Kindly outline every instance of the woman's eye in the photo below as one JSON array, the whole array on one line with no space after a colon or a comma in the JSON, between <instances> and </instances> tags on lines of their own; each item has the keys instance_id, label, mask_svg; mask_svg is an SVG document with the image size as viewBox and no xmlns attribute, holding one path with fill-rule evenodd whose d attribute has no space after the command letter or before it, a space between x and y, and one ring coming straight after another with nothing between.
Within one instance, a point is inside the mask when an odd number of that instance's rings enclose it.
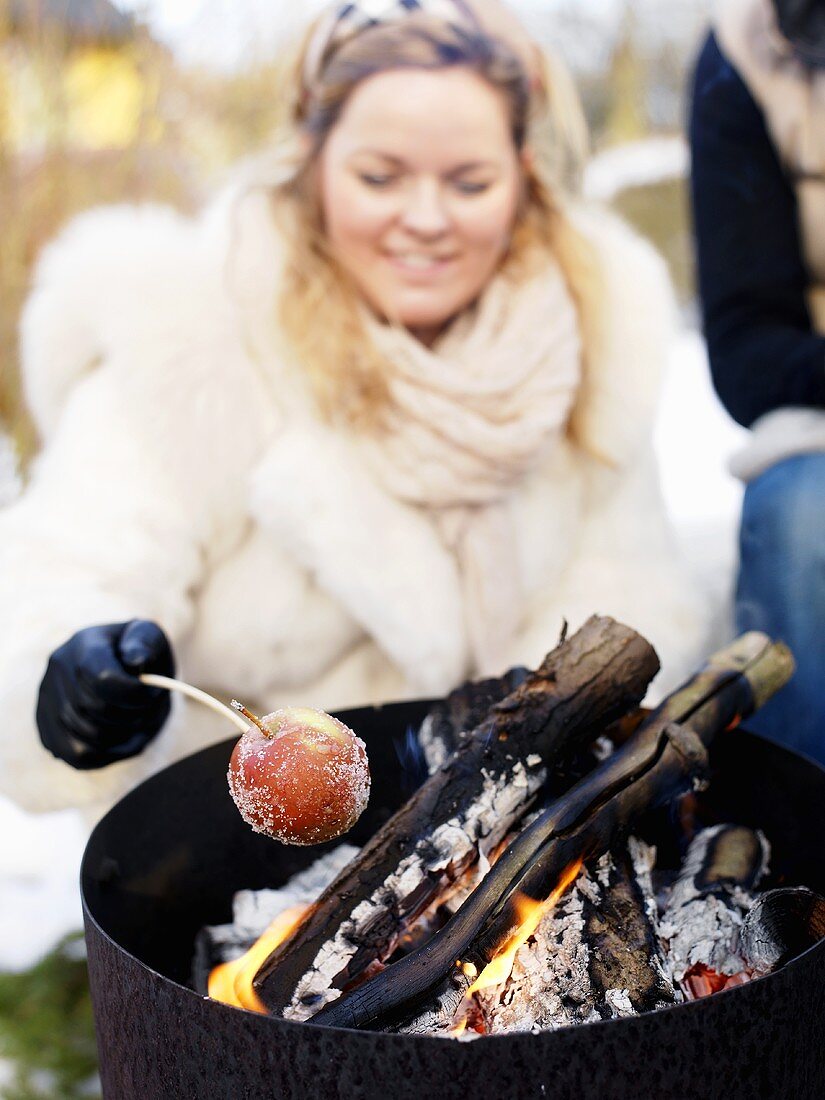
<instances>
[{"instance_id":1,"label":"woman's eye","mask_svg":"<svg viewBox=\"0 0 825 1100\"><path fill-rule=\"evenodd\" d=\"M466 195L478 195L483 193L489 189L491 185L488 181L460 181L455 181L455 186L459 193Z\"/></svg>"},{"instance_id":2,"label":"woman's eye","mask_svg":"<svg viewBox=\"0 0 825 1100\"><path fill-rule=\"evenodd\" d=\"M371 173L360 173L359 175L362 182L370 187L379 188L387 187L394 182L395 177L389 174Z\"/></svg>"}]
</instances>

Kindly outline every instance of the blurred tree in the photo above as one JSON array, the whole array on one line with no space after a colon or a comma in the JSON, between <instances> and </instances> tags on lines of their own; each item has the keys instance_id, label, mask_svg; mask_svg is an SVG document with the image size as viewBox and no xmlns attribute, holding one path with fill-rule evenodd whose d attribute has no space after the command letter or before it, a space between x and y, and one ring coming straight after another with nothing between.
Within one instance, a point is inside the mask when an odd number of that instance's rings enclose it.
<instances>
[{"instance_id":1,"label":"blurred tree","mask_svg":"<svg viewBox=\"0 0 825 1100\"><path fill-rule=\"evenodd\" d=\"M619 213L651 240L667 261L680 304L687 307L693 302L695 295L695 280L688 208L686 180L673 178L660 181L654 184L628 187L618 194L613 204Z\"/></svg>"},{"instance_id":2,"label":"blurred tree","mask_svg":"<svg viewBox=\"0 0 825 1100\"><path fill-rule=\"evenodd\" d=\"M140 25L105 0L0 0L0 207L4 212L0 258L0 418L8 427L24 460L35 450L34 433L21 402L17 361L17 322L33 262L42 245L72 213L97 203L132 198L164 198L183 203L190 199L184 184L186 174L177 170L174 151L163 146L165 135L159 103L166 73L171 67L171 56Z\"/></svg>"},{"instance_id":3,"label":"blurred tree","mask_svg":"<svg viewBox=\"0 0 825 1100\"><path fill-rule=\"evenodd\" d=\"M608 143L615 144L639 139L648 133L649 127L646 104L647 73L645 59L638 46L637 20L630 0L626 0L620 31L609 62L607 80L610 93L610 104L605 125L605 137Z\"/></svg>"}]
</instances>

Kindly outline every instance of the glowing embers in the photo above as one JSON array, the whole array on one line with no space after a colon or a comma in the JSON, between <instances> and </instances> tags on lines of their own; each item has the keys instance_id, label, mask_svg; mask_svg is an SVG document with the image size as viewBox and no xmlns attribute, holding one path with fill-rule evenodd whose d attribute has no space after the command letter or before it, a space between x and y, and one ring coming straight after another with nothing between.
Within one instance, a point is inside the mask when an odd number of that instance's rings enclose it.
<instances>
[{"instance_id":1,"label":"glowing embers","mask_svg":"<svg viewBox=\"0 0 825 1100\"><path fill-rule=\"evenodd\" d=\"M753 975L746 969L731 976L719 973L703 964L695 964L685 975L681 983L687 999L693 1000L708 996L718 992L745 984L752 979Z\"/></svg>"}]
</instances>

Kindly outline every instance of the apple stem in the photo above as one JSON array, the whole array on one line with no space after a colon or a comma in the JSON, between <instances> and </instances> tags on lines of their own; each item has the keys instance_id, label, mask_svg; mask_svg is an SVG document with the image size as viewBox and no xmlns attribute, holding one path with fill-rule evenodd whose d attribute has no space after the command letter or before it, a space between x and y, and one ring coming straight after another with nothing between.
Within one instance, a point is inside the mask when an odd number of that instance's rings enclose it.
<instances>
[{"instance_id":1,"label":"apple stem","mask_svg":"<svg viewBox=\"0 0 825 1100\"><path fill-rule=\"evenodd\" d=\"M271 738L272 733L257 716L251 713L243 704L232 698L231 703L232 708L240 713L260 729L266 737Z\"/></svg>"}]
</instances>

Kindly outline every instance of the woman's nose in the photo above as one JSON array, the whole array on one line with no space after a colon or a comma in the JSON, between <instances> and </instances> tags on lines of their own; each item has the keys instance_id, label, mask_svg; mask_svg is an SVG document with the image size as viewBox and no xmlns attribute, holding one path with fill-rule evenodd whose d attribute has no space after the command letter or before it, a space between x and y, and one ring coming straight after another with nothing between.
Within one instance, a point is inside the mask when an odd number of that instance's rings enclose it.
<instances>
[{"instance_id":1,"label":"woman's nose","mask_svg":"<svg viewBox=\"0 0 825 1100\"><path fill-rule=\"evenodd\" d=\"M402 212L402 221L405 228L421 236L432 237L441 235L448 230L450 223L449 215L442 189L437 183L430 181L416 182L408 191Z\"/></svg>"}]
</instances>

